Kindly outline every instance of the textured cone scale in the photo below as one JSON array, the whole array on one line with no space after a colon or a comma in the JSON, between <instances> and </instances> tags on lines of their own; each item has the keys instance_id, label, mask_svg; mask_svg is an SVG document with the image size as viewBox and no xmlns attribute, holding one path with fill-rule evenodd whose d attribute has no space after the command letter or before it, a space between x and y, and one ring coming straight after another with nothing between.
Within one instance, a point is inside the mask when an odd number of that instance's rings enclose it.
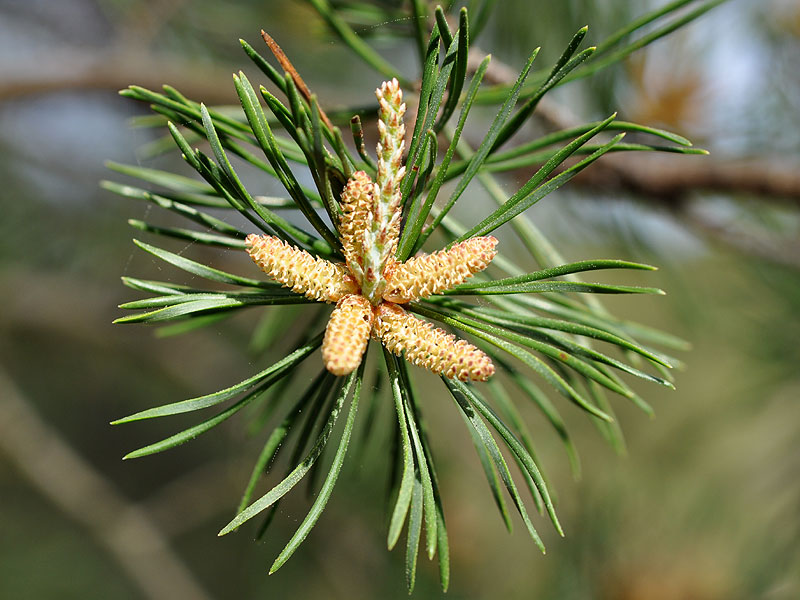
<instances>
[{"instance_id":1,"label":"textured cone scale","mask_svg":"<svg viewBox=\"0 0 800 600\"><path fill-rule=\"evenodd\" d=\"M367 223L367 217L370 211L373 200L374 185L368 174L362 171L354 172L348 181L342 194L340 203L342 210L339 226L344 255L351 272L359 278L359 280L363 278L364 231Z\"/></svg>"},{"instance_id":2,"label":"textured cone scale","mask_svg":"<svg viewBox=\"0 0 800 600\"><path fill-rule=\"evenodd\" d=\"M471 276L487 267L496 254L497 239L491 236L473 238L456 244L449 249L409 259L404 263L395 263L386 271L387 286L383 294L384 299L391 302L404 303L445 291L463 282Z\"/></svg>"},{"instance_id":3,"label":"textured cone scale","mask_svg":"<svg viewBox=\"0 0 800 600\"><path fill-rule=\"evenodd\" d=\"M377 308L373 329L375 334L389 351L397 355L405 351L405 357L409 362L449 378L456 378L464 381L468 380L485 381L494 373L495 369L489 357L467 341L459 339L411 315L395 304L385 302Z\"/></svg>"},{"instance_id":4,"label":"textured cone scale","mask_svg":"<svg viewBox=\"0 0 800 600\"><path fill-rule=\"evenodd\" d=\"M314 300L329 302L337 302L346 295L358 293L357 286L345 264L331 262L311 256L308 252L291 246L274 236L249 234L245 240L248 253L257 265L271 277L296 292Z\"/></svg>"},{"instance_id":5,"label":"textured cone scale","mask_svg":"<svg viewBox=\"0 0 800 600\"><path fill-rule=\"evenodd\" d=\"M383 264L387 262L387 258L394 255L400 231L401 213L399 206L401 199L400 185L405 173L405 168L402 164L405 130L403 122L406 106L402 101L403 95L397 80L393 79L389 82L384 82L380 88L376 90L376 96L379 102L379 143L377 147L378 163L375 193L385 207L389 217L385 231L385 249Z\"/></svg>"},{"instance_id":6,"label":"textured cone scale","mask_svg":"<svg viewBox=\"0 0 800 600\"><path fill-rule=\"evenodd\" d=\"M340 300L332 313L325 331L322 347L323 361L328 371L337 376L347 375L356 369L360 364L369 339L373 324L373 308L370 302L362 296L353 294L344 297Z\"/></svg>"},{"instance_id":7,"label":"textured cone scale","mask_svg":"<svg viewBox=\"0 0 800 600\"><path fill-rule=\"evenodd\" d=\"M386 82L375 92L380 105L378 125L379 135L376 181L373 187L371 208L365 221L363 249L363 276L360 281L362 294L375 305L379 304L386 284L384 273L388 265L393 262L400 231L402 212L400 205L402 195L401 184L405 174L405 168L402 164L405 132L403 118L406 108L402 101L402 92L396 79Z\"/></svg>"}]
</instances>

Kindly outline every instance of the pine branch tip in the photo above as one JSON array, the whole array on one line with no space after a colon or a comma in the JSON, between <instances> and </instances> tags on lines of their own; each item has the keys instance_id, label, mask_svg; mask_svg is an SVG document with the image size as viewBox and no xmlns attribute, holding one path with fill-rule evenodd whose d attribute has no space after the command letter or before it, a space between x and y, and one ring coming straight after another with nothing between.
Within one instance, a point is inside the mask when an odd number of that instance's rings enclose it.
<instances>
[{"instance_id":1,"label":"pine branch tip","mask_svg":"<svg viewBox=\"0 0 800 600\"><path fill-rule=\"evenodd\" d=\"M414 364L419 364L409 359L409 356L418 345L419 344L410 344L405 328L403 335L399 336L399 340L408 342L406 347L404 348L402 344L397 343L393 341L393 338L389 337L389 333L396 334L395 330L390 328L389 327L391 319L388 317L393 316L398 317L393 313L390 315L384 313L391 312L388 307L395 307L400 310L409 309L409 317L411 311L416 312L413 307L410 308L405 305L417 299L421 299L424 300L431 292L427 291L427 288L423 291L418 292L417 295L410 294L409 297L401 296L393 288L387 291L382 289L374 295L366 297L362 296L362 283L359 274L353 274L355 267L350 266L351 261L347 254L348 246L346 242L341 245L334 247L332 252L323 256L322 255L317 259L317 254L310 254L310 256L321 263L326 262L324 259L332 256L337 257L341 257L341 254L336 254L338 251L345 255L346 262L337 262L333 260L328 261L331 265L335 265L336 272L331 276L336 283L340 284L338 288L331 293L325 292L329 295L318 298L313 298L311 299L321 300L327 302L337 302L337 307L334 311L335 315L336 310L340 310L340 304L345 296L358 296L371 304L362 312L367 316L363 316L363 320L370 331L367 331L364 344L370 344L369 339L378 339L384 346L387 352L393 353L405 358L405 360ZM312 129L316 129L320 121L322 121L330 126L330 131L334 132L337 139L333 144L339 152L340 148L336 144L337 142L343 145L343 141L339 137L341 132L339 128L332 125L325 113L319 105L319 102L316 94L311 94L307 87L304 83L298 72L295 70L288 58L283 52L277 42L262 28L260 32L262 38L266 43L268 47L272 52L274 61L275 59L278 64L278 69L274 71L279 74L282 69L286 85L283 89L287 96L289 96L290 104L293 113L297 113L297 108L295 105L299 103L294 100L299 101L300 111L303 115L307 114L312 117ZM220 152L223 152L223 158L225 153L219 149L220 143L220 139L215 139L217 135L224 140L226 135L233 135L226 132L230 129L228 120L229 120L225 113L221 113L215 118L213 120L205 103L196 104L192 101L192 106L196 107L194 110L198 108L202 116L202 121L198 130L200 133L200 142L205 142L202 138L203 128L205 128L206 136L211 142L212 148L215 152L219 162L223 162L220 158ZM390 282L394 285L401 287L400 283L410 288L412 284L418 284L421 290L423 284L428 285L431 278L427 272L423 273L426 277L419 276L416 280L412 276L417 272L412 270L412 266L418 263L422 265L422 257L417 257L404 261L399 260L391 263L391 270L384 268L380 269L379 276L381 278L386 278L386 282ZM387 185L385 186L379 185L380 181L380 177L385 168L388 172L388 167L384 167L383 162L377 170L377 174L375 178L378 183L374 183L374 194L376 198L381 199L380 194L388 196L388 192L383 192L383 189L396 191L401 188L400 182L405 174L406 166L403 166L403 152L404 148L403 144L402 121L403 112L405 111L405 104L403 104L401 110L395 108L395 112L401 113L399 119L400 123L401 133L395 136L400 141L398 154L399 158L396 162L399 164L391 163L387 158L385 162L387 165L391 165L394 170L395 178L391 186ZM565 537L564 531L556 515L552 500L550 496L543 478L538 473L538 468L533 461L533 467L528 467L531 471L531 475L534 477L541 501L532 488L531 491L534 492L534 498L537 511L542 516L546 511L556 531L561 537ZM579 29L573 37L572 41L562 57L564 62L569 62L570 67L565 70L567 72L591 56L598 50L598 46L591 46L576 54L575 53L582 43L589 29L589 25L585 25ZM212 157L208 157L201 151L195 148L191 148L189 144L182 136L178 127L171 121L167 120L167 126L178 144L179 149L187 149L188 157L186 152L181 152L182 157L193 165L198 165L197 159L200 158L199 165L201 167L207 168L204 161L208 158L209 163L211 163L213 167L217 166ZM588 158L586 164L588 164L598 158L609 149L616 144L626 136L626 133L617 131L613 132L607 129L610 123L611 123L617 118L618 112L615 111L604 123L595 129L591 133L592 136L600 132L604 129L610 133L607 135L603 135L602 138L607 138L611 136L610 140L603 143L599 150L594 150L594 154ZM599 290L601 294L602 292L613 293L647 293L657 295L666 295L665 291L659 288L651 287L618 286L605 285L601 284L586 284L585 288L577 291L594 291ZM345 149L338 154L344 167L345 175L345 179L351 180L350 173L352 171L357 171L357 169L362 168L368 172L374 172L375 168L370 159L366 157L367 153L363 149L363 138L361 142L362 148L361 156L365 159L365 166L358 167L361 163L356 162L357 156L354 159ZM594 403L584 400L581 395L570 388L572 398L574 402L580 405L580 408L587 412L591 415L608 423L616 423L615 419L612 415L605 412ZM644 400L639 399L637 395L624 384L620 382L619 385L614 385L612 388L612 383L616 384L616 378L614 381L610 381L608 384L604 384L612 390L618 393L622 396L631 400L645 412L649 415L651 419L655 418L655 415L651 407L644 402ZM246 90L248 94L252 94L253 90L243 70L240 70L232 72L232 77L238 93L243 104L247 104L250 100L244 96ZM622 261L605 261L591 267L592 268L622 268L637 269L653 271L659 270L659 267L652 265ZM135 85L132 85L127 88L119 91L118 93L123 96L139 100L151 100L155 97L161 97L161 95ZM637 130L630 124L625 124L620 121L621 125L618 129L623 129L627 128L633 131L640 131L652 134L654 130L655 134L676 144L681 144L687 146L692 146L692 142L674 134L670 134L667 132L660 132L652 129L648 132L645 128L641 127ZM449 584L449 559L447 555L447 541L446 532L444 532L444 546L445 544L444 561L442 558L441 546L439 549L441 586L443 591L447 591ZM122 461L145 456L159 452L167 447L173 447L162 443L157 444L153 444L128 453L122 457ZM667 363L665 359L660 357L660 356L655 350L651 352L645 349L645 347L639 347L632 342L626 347L631 348L640 354L644 355L645 359L657 363L662 364L666 367L671 369L674 365ZM217 534L218 537L222 537L233 531L237 531L245 521L255 515L246 516L243 511L236 515L235 515L234 519L221 529ZM417 562L416 555L415 556L412 563L407 557L406 562L406 580L408 593L411 595L413 591L415 582L415 571ZM384 308L381 318L384 320L378 321L384 326L385 332L382 337L372 338L370 337L373 327L373 323L369 320L371 317L378 318L377 313L379 306ZM390 529L387 539L387 548L391 551L397 545L406 521L401 521L399 527L396 527L396 531L391 530L392 525L390 525ZM467 20L468 10L466 6L462 6L458 12L461 19L461 21L458 29L452 32L452 36L455 38L461 36L465 36L467 31ZM345 372L339 372L334 368L332 368L329 360L324 358L325 357L326 347L324 339L322 345L323 359L324 365L327 369L329 373L336 376L337 383L340 382L340 378L350 375L356 367ZM156 286L156 282L150 283L123 276L121 279L124 284L135 289L147 289L148 285L156 289L161 289ZM665 386L675 390L675 385L668 379L656 376L633 369L633 371L628 371L634 373ZM262 269L265 272L284 285L282 287L292 287L292 290L299 293L302 293L311 298L309 294L302 291L299 291L293 287L288 285L282 280L273 275L273 271L277 272L277 267L268 269L263 266L252 254L250 247L248 244L247 251L256 262ZM121 323L143 321L149 320L149 315L152 313L137 313L139 314L130 315L118 318L112 321L113 324ZM537 46L532 52L529 57L527 64L519 76L519 79L517 85L518 87L522 85L522 82L528 74L531 66L541 49L541 46ZM327 16L334 15L335 9L327 2L319 2L312 0L311 3L323 17ZM109 423L111 425L117 425L133 421L141 420L143 418L147 418L154 415L144 413L151 411L144 411L130 416L114 420ZM281 568L280 567L287 562L293 551L293 550L284 555L283 553L277 557L268 569L268 574L271 575ZM425 535L427 543L427 547L425 548L425 552L428 556L428 560L432 561L437 552L437 542L438 536L434 536L434 539L428 539L428 532L427 529ZM251 59L266 62L265 58L261 57L245 39L239 37L239 42ZM134 238L133 241L136 246L151 254L161 257L160 252L167 252L161 250L157 247L152 246ZM544 544L531 523L526 519L526 524L533 538L534 543L539 547L543 555L547 554ZM158 231L155 227L137 219L128 219L127 223L131 226L145 231L152 230ZM395 79L390 83L388 82L384 83L382 87L393 84L398 95L402 100L402 90L397 91L398 78L400 82L400 86L407 87L409 86L408 81L398 74L396 79ZM408 173L407 180L413 182L420 170L424 170L420 164L408 164ZM358 134L360 134L361 125L360 124L361 119L357 113L351 119L351 123L357 124L353 129L354 138L358 145ZM272 106L272 100L275 98L263 84L259 84L258 88L261 94L266 100L268 105ZM477 69L477 73L481 76L483 75L488 64L492 59L492 54L486 54L481 61L481 66ZM113 188L108 188L103 184L111 185L114 183L104 180L100 182L100 186L113 192L124 193L127 191L125 187L119 184L115 184L119 187ZM329 210L328 213L333 221L335 234L331 233L335 238L338 233L338 241L341 242L343 234L336 221L335 215ZM489 373L484 377L471 377L471 379L484 381L495 372L494 366L489 359L489 355L485 356L489 366L485 368L491 367L491 371L486 370L484 374ZM621 438L617 439L612 438L614 448L623 454L625 453L624 441ZM437 526L443 529L443 523L429 523L428 520L427 507L425 510L425 521L422 522L427 526L432 526L434 531L436 531ZM359 373L358 378L359 383L361 382L361 378L363 375L363 347L357 357L362 369ZM420 138L421 141L423 137L430 136L434 137L434 143L436 140L436 131L432 128L428 128ZM396 254L399 257L404 252L403 256L408 259L408 249L397 249L397 244L395 244ZM416 549L419 550L419 545L421 534L418 527L422 527L417 520L416 524L418 528L417 533L418 538L414 540L416 544ZM440 5L435 8L437 20L444 15L444 11ZM579 464L577 467L577 472L573 472L573 476L576 481L580 480L581 476ZM174 89L168 86L165 85L161 87L166 92L168 96L173 96L172 90ZM506 518L505 525L510 534L512 532L512 525L511 520ZM154 197L148 192L137 192L137 195L143 194L143 198L150 199ZM623 150L634 149L623 143L622 147L613 148L616 150ZM116 164L111 161L106 161L105 164L106 168L114 169L113 165ZM477 330L489 332L491 330L487 324L485 331L483 327L477 327ZM449 335L444 339L448 342L452 342L455 336L447 334ZM706 150L699 149L696 153L706 155L710 153ZM390 348L390 343L388 342L394 343L397 348L403 352L396 352L395 349ZM558 73L566 65L562 64L554 71L554 75ZM423 322L423 325L416 326L422 328L432 327L431 324ZM440 346L448 348L449 352L450 345L443 343L436 345L436 349ZM300 247L308 247L312 244L305 244L298 242L296 245ZM278 266L283 266L283 263L295 265L295 262L289 261L285 261L280 263ZM210 181L210 175L209 177L198 167L197 167L201 174ZM521 505L519 507L524 517L527 517L525 510ZM311 106L311 110L307 112L304 100ZM348 158L354 167L351 169L346 163ZM444 24L444 33L448 35L449 28ZM414 244L414 240L412 240L410 250L413 255ZM450 288L460 284L449 281ZM392 244L385 244L382 240L381 250L385 246L390 247ZM577 462L577 457L569 456L572 460L569 462ZM409 530L411 527L411 518L410 516L407 522ZM473 73L473 79L479 83L480 81L480 77L475 78L475 73ZM140 304L137 302L131 303L131 309ZM424 332L421 328L421 332L418 337L422 339L424 336L421 334L428 330L426 328ZM438 48L440 42L432 37L432 40L436 41L437 47L437 52L439 52ZM185 125L180 127L185 131L191 129ZM429 366L423 365L419 365L433 371L437 372ZM181 97L175 89L173 94L177 94L177 98L179 101ZM266 235L267 236L259 236L263 238L274 237L276 239L280 239L278 237ZM117 307L124 310L127 305L122 304ZM420 518L418 513L411 512L415 518ZM278 84L282 84L280 76L278 74L277 80ZM391 73L386 76L387 80L393 78ZM382 146L379 142L378 150L380 155ZM403 320L402 324L406 324L406 329L408 328L407 324L408 320ZM681 149L677 146L675 146L673 151L678 151ZM441 30L439 34L440 39L444 40ZM193 127L194 127L194 122L190 121L187 123ZM170 293L168 288L166 292L156 292L162 294ZM471 242L478 238L470 238L467 242ZM415 510L422 510L416 504L415 506ZM252 282L252 280L246 280L242 278L238 280ZM387 148L386 144L382 142L384 150ZM475 352L481 354L483 353L475 348ZM222 275L228 277L227 273L222 272ZM444 336L445 332L442 330L436 330L437 332L441 331ZM379 95L379 101L383 103L383 100ZM258 106L259 101L256 98L255 103ZM333 202L337 207L336 200L334 197ZM406 279L412 282L406 285ZM176 116L183 119L183 114ZM473 96L469 96L470 102L472 101ZM177 190L180 181L175 185ZM461 49L459 46L459 58L461 53ZM691 153L684 149L683 153ZM252 236L256 234L249 234L248 239ZM164 284L163 288L166 289L168 285ZM394 256L395 250L392 250L392 256ZM257 536L260 538L263 534L263 532ZM191 192L193 188L187 186ZM400 214L404 218L408 215ZM397 229L399 229L401 225L397 224ZM279 35L283 35L282 32L278 31ZM462 376L457 378L463 381ZM675 136L673 138L667 137L671 135ZM581 167L586 165L581 162ZM344 295L339 295L341 290ZM459 345L463 340L458 340ZM479 85L475 85L476 91ZM234 208L238 208L238 206L234 204ZM352 264L358 264L355 260ZM443 373L442 378L447 377ZM334 381L332 377L328 381ZM201 193L206 193L204 192L198 192L198 196ZM401 384L404 385L403 381L401 378ZM170 113L165 110L166 115ZM590 126L594 129L594 124ZM224 170L224 165L220 165ZM494 239L495 244L497 240L493 238L490 239ZM512 329L509 325L507 329ZM435 483L435 473L434 475L434 485ZM561 78L565 77L562 73ZM360 259L364 256L359 255ZM594 65L596 61L590 64ZM514 103L518 102L517 101L515 98ZM463 289L469 289L467 286ZM514 437L512 431L511 437ZM270 77L272 82L273 76ZM215 175L216 171L211 174ZM491 251L494 252L493 246ZM556 277L554 276L550 276L549 278ZM356 317L361 315L360 312ZM408 535L411 536L410 530ZM285 547L284 552L288 549ZM268 53L265 57L269 57ZM522 102L522 98L518 101ZM443 119L443 121L447 121L447 119ZM383 134L383 130L379 130ZM216 134L218 130L220 134ZM591 139L590 135L587 139ZM414 187L413 183L410 187ZM229 203L233 205L233 201ZM402 211L402 207L398 210ZM404 219L400 219L401 223ZM268 229L264 229L264 231L268 231ZM278 235L282 232L278 231ZM425 255L429 257L433 255ZM492 260L490 256L488 260ZM329 321L329 325L333 320ZM327 337L327 329L325 334ZM356 400L354 397L354 405ZM420 128L425 130L425 127ZM410 162L410 157L407 158ZM383 203L388 204L388 201ZM302 251L308 254L305 250ZM382 267L387 266L382 264ZM486 267L485 266L480 268L482 269ZM298 133L305 133L301 131ZM493 252L492 257L495 256ZM529 458L528 461L533 460ZM330 12L330 15L326 14ZM258 66L264 66L263 64ZM536 74L536 71L532 72ZM389 100L388 96L386 100ZM467 110L469 105L467 104ZM401 199L405 199L402 196ZM277 226L275 229L279 229ZM431 229L435 231L435 228ZM287 237L290 237L287 233ZM405 244L407 247L409 244ZM450 248L448 245L448 251ZM468 278L471 275L467 275ZM545 283L551 283L550 281ZM174 293L180 293L179 291ZM621 341L627 341L626 339ZM471 345L470 348L474 348ZM417 491L415 488L415 494ZM463 72L462 75L462 80L463 78ZM216 142L216 145L213 143ZM132 195L130 192L127 192ZM435 159L435 152L434 157ZM423 223L424 225L424 218Z\"/></svg>"}]
</instances>

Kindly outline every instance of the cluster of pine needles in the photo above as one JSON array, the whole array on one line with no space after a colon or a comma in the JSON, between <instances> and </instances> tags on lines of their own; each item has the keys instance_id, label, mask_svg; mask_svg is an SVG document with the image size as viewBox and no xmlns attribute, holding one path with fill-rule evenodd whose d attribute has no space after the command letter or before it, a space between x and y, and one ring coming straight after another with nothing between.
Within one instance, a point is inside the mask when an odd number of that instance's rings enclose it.
<instances>
[{"instance_id":1,"label":"cluster of pine needles","mask_svg":"<svg viewBox=\"0 0 800 600\"><path fill-rule=\"evenodd\" d=\"M128 454L126 459L151 455L190 441L250 406L265 440L234 518L219 534L226 534L262 514L262 536L280 500L306 476L323 478L307 516L270 569L274 573L294 552L320 518L344 463L362 398L369 404L365 428L375 427L376 406L389 395L396 415L395 443L387 445L387 461L393 463L388 541L391 550L406 528L406 574L412 590L423 529L427 557L438 555L443 589L449 582L448 536L432 446L433 431L426 425L410 362L440 374L444 390L467 426L503 521L512 527L503 487L535 543L544 549L506 458L510 457L537 513L546 514L559 534L562 530L527 427L513 398L532 400L562 440L575 470L579 460L550 390L581 409L616 448L624 444L607 393L620 396L649 413L651 409L621 377L630 375L672 388L669 370L677 361L657 348L682 349L682 342L668 334L611 315L592 294L661 294L660 289L585 282L575 274L604 269L653 270L647 265L620 260L564 261L525 211L606 153L632 151L703 152L675 134L619 120L615 116L511 144L546 94L557 86L590 75L695 18L719 2L675 2L637 20L595 47L580 49L588 29L579 29L553 67L533 70L538 49L531 53L515 82L482 86L491 58L470 62L469 47L486 21L482 2L472 25L464 7L453 16L440 6L429 16L423 2L412 1L406 34L418 49L421 70L418 82L410 81L368 45L326 0L311 2L335 34L373 69L414 100L415 112L408 137L382 122L377 160L365 147L362 119L378 117L381 95L373 110L328 115L273 38L263 34L280 70L243 40L242 47L271 85L254 87L242 71L233 76L241 107L206 107L166 85L160 93L132 85L121 94L150 104L156 115L142 120L151 126L166 126L170 135L150 145L156 154L174 143L200 180L141 166L109 164L110 169L143 182L144 187L105 181L105 189L171 211L196 225L190 229L130 220L131 226L150 235L183 240L178 253L137 240L136 246L209 287L124 277L124 284L149 296L120 306L134 312L116 322L158 324L163 335L181 334L216 323L251 306L264 316L254 332L254 346L270 357L290 326L298 339L294 350L246 380L211 394L138 412L115 424L228 406L190 428ZM438 256L421 254L429 245L450 257L482 239L480 269L462 267L476 258L469 251L444 271L467 270L437 287L406 273L420 293L403 295L385 289L399 278L389 270ZM264 263L236 275L189 258L186 242L257 254L261 239ZM329 309L315 301L338 303L330 319L339 333L358 330L363 345L343 369L335 351L319 359ZM460 224L450 212L472 186L480 186L498 206L472 223ZM475 104L496 105L495 115L476 149L461 135ZM453 367L441 348L460 343L451 331L487 362L473 373ZM257 170L286 189L283 197L261 195L244 187L240 170ZM536 271L509 258L491 234L505 223L504 235L514 234ZM266 493L256 498L257 485L269 474L277 455L290 454L285 475ZM533 169L527 181L510 197L501 190L496 173ZM361 214L358 229L351 226L358 207L353 194L360 177L376 215ZM326 293L316 265L335 271L336 292ZM382 253L378 258L365 249L365 230ZM353 137L348 145L339 126L343 115ZM329 446L335 453L324 472L320 458ZM303 363L321 364L310 383ZM288 256L276 265L268 258L279 251ZM623 143L628 131L645 142ZM364 261L378 266L371 281ZM372 324L359 329L354 315ZM446 341L427 340L434 330ZM690 13L678 12L688 4L696 5ZM294 398L286 390L304 387ZM369 334L384 344L368 344ZM335 427L344 412L344 427Z\"/></svg>"}]
</instances>

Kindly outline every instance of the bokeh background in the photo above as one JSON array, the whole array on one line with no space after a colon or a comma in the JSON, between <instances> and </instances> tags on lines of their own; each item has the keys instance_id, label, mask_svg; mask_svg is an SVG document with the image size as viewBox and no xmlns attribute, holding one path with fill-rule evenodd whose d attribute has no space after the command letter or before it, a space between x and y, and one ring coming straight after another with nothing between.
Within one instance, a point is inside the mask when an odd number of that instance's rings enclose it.
<instances>
[{"instance_id":1,"label":"bokeh background","mask_svg":"<svg viewBox=\"0 0 800 600\"><path fill-rule=\"evenodd\" d=\"M273 0L0 0L0 592L3 599L265 598L406 598L401 551L385 552L385 438L373 436L365 459L351 460L320 523L291 561L273 576L266 571L308 508L302 491L284 503L266 540L254 544L251 530L218 539L215 534L231 516L260 444L240 420L166 454L122 463L124 453L178 430L176 421L109 427L108 421L137 410L213 391L242 379L276 358L247 352L253 314L185 336L157 340L146 326L111 326L119 303L133 298L118 276L173 277L132 245L128 218L146 218L149 208L101 191L105 159L143 165L155 132L128 126L146 108L116 95L129 82L155 89L167 81L190 97L212 103L236 103L230 73L249 66L237 38L258 46L261 27L272 33L316 92L331 108L364 103L381 79L334 41L306 2ZM674 391L636 387L657 409L654 421L618 402L628 453L619 457L577 411L563 409L583 462L582 478L574 480L559 442L532 409L529 416L568 537L560 540L543 520L538 521L549 553L540 555L519 523L511 536L503 528L463 425L442 390L424 399L436 440L452 554L451 598L666 599L800 598L800 70L800 4L795 0L729 1L691 25L593 78L558 90L559 108L584 121L619 111L622 118L677 131L712 152L709 157L662 157L638 164L644 180L588 176L549 197L529 213L569 260L606 256L656 263L662 269L635 282L666 288L668 296L609 299L611 310L680 335L692 344ZM478 45L515 69L534 46L543 45L542 59L551 63L577 28L589 23L591 44L662 1L500 1ZM414 54L367 22L361 32L410 71ZM415 597L439 597L436 567L421 558ZM182 171L174 152L156 164ZM235 260L215 252L214 261Z\"/></svg>"}]
</instances>

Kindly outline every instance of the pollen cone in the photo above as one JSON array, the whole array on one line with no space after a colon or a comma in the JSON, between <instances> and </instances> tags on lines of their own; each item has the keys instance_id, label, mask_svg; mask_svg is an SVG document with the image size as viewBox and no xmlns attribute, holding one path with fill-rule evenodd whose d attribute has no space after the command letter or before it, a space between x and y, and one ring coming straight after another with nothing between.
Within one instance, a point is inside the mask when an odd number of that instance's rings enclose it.
<instances>
[{"instance_id":1,"label":"pollen cone","mask_svg":"<svg viewBox=\"0 0 800 600\"><path fill-rule=\"evenodd\" d=\"M387 287L383 294L384 300L397 303L405 303L445 291L463 282L474 274L486 268L496 254L497 239L492 236L472 238L454 245L449 249L412 258L403 263L396 263L387 268Z\"/></svg>"},{"instance_id":2,"label":"pollen cone","mask_svg":"<svg viewBox=\"0 0 800 600\"><path fill-rule=\"evenodd\" d=\"M319 258L314 257L304 250L292 246L273 236L249 234L245 240L247 251L256 264L268 275L292 290L313 300L328 302L336 302L344 296L357 292L357 287L346 266L341 263L335 263Z\"/></svg>"},{"instance_id":3,"label":"pollen cone","mask_svg":"<svg viewBox=\"0 0 800 600\"><path fill-rule=\"evenodd\" d=\"M409 362L450 378L456 378L463 381L469 380L486 381L495 371L494 365L487 355L465 340L458 339L427 322L417 319L395 304L384 302L377 308L374 328L375 334L389 351L399 356L403 352Z\"/></svg>"},{"instance_id":4,"label":"pollen cone","mask_svg":"<svg viewBox=\"0 0 800 600\"><path fill-rule=\"evenodd\" d=\"M359 279L363 279L364 232L367 226L367 218L372 206L374 185L368 174L362 171L356 171L351 177L342 193L340 203L342 210L339 226L344 255L350 269Z\"/></svg>"},{"instance_id":5,"label":"pollen cone","mask_svg":"<svg viewBox=\"0 0 800 600\"><path fill-rule=\"evenodd\" d=\"M340 300L332 313L325 331L322 347L323 361L328 371L337 376L346 375L355 370L360 364L369 339L373 320L373 309L371 303L363 296L352 294L344 297Z\"/></svg>"}]
</instances>

